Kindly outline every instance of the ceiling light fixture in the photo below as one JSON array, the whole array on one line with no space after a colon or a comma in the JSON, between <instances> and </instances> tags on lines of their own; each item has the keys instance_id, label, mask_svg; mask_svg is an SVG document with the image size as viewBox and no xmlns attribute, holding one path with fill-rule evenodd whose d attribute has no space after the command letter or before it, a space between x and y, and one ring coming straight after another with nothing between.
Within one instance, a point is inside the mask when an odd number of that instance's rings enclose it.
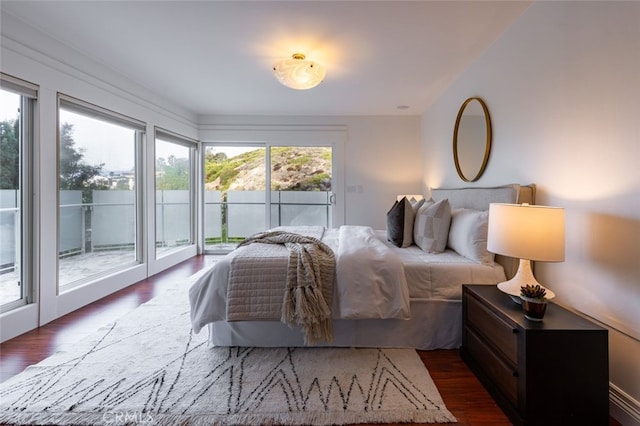
<instances>
[{"instance_id":1,"label":"ceiling light fixture","mask_svg":"<svg viewBox=\"0 0 640 426\"><path fill-rule=\"evenodd\" d=\"M300 53L294 53L291 59L286 59L278 61L273 67L273 74L280 83L290 88L298 90L304 90L312 88L316 86L322 82L326 74L326 70L322 65L310 60L306 60L304 54Z\"/></svg>"}]
</instances>

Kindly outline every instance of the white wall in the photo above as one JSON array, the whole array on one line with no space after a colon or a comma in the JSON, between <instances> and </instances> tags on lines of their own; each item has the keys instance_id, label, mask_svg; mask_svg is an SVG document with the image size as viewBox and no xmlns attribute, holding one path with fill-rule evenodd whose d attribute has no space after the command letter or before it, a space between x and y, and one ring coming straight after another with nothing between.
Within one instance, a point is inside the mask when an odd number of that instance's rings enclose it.
<instances>
[{"instance_id":1,"label":"white wall","mask_svg":"<svg viewBox=\"0 0 640 426\"><path fill-rule=\"evenodd\" d=\"M344 188L340 188L345 194L345 224L372 226L376 229L386 229L386 212L390 209L398 194L420 194L421 167L420 144L420 116L414 116L201 116L199 120L200 124L200 140L210 140L211 128L258 129L270 128L299 129L339 129L346 132L346 140L344 156Z\"/></svg>"},{"instance_id":2,"label":"white wall","mask_svg":"<svg viewBox=\"0 0 640 426\"><path fill-rule=\"evenodd\" d=\"M420 152L420 117L352 117L346 118L349 129L349 141L347 152L347 224L363 224L371 226L375 229L386 229L386 214L399 194L420 194L421 159Z\"/></svg>"},{"instance_id":3,"label":"white wall","mask_svg":"<svg viewBox=\"0 0 640 426\"><path fill-rule=\"evenodd\" d=\"M566 259L564 263L536 265L537 279L557 293L556 302L592 317L609 328L611 398L630 405L629 410L637 417L640 413L640 233L640 4L636 2L536 2L454 83L424 115L422 121L423 137L423 183L425 187L462 185L453 165L451 147L453 125L458 109L466 98L479 95L487 104L493 123L493 146L486 172L474 186L489 186L510 183L535 183L538 187L537 203L566 207ZM614 405L611 413L625 423L638 422L640 417L633 419Z\"/></svg>"}]
</instances>

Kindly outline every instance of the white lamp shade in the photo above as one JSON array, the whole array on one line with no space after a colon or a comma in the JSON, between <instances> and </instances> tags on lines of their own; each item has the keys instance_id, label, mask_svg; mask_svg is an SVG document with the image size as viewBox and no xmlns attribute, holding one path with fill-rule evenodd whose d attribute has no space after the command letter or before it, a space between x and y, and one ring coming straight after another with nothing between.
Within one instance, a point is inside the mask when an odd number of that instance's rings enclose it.
<instances>
[{"instance_id":1,"label":"white lamp shade","mask_svg":"<svg viewBox=\"0 0 640 426\"><path fill-rule=\"evenodd\" d=\"M322 82L326 75L326 70L320 63L305 59L305 55L300 53L296 53L289 59L278 61L273 67L273 74L278 81L285 86L293 89L302 90L313 88Z\"/></svg>"},{"instance_id":2,"label":"white lamp shade","mask_svg":"<svg viewBox=\"0 0 640 426\"><path fill-rule=\"evenodd\" d=\"M495 204L490 204L487 247L489 251L499 254L517 258L537 261L556 262L564 261L565 255L565 212L563 208L522 204Z\"/></svg>"}]
</instances>

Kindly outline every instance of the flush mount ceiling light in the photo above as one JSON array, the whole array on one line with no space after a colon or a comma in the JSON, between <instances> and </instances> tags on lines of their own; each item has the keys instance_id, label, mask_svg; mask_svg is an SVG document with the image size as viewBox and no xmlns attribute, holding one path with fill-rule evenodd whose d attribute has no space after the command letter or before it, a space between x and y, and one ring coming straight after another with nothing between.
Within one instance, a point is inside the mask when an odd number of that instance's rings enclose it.
<instances>
[{"instance_id":1,"label":"flush mount ceiling light","mask_svg":"<svg viewBox=\"0 0 640 426\"><path fill-rule=\"evenodd\" d=\"M273 67L273 73L277 80L283 85L293 89L302 90L313 88L322 82L326 74L326 70L322 65L310 60L306 60L304 54L300 53L294 53L291 59L285 59L277 62Z\"/></svg>"}]
</instances>

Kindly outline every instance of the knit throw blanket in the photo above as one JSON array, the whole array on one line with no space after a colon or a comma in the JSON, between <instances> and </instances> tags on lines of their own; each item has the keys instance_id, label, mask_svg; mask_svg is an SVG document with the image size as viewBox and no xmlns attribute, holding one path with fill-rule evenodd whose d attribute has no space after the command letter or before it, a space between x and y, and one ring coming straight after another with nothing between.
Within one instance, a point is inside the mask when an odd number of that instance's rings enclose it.
<instances>
[{"instance_id":1,"label":"knit throw blanket","mask_svg":"<svg viewBox=\"0 0 640 426\"><path fill-rule=\"evenodd\" d=\"M256 243L284 245L288 251L288 255L284 293L280 321L290 325L299 325L302 329L306 344L312 345L321 342L329 342L333 340L333 334L331 309L333 288L336 264L335 255L330 247L318 239L307 235L276 230L256 234L243 241L238 247ZM231 289L235 285L233 277L229 283ZM265 270L265 282L269 279L267 270ZM260 287L261 283L255 282L256 286Z\"/></svg>"}]
</instances>

